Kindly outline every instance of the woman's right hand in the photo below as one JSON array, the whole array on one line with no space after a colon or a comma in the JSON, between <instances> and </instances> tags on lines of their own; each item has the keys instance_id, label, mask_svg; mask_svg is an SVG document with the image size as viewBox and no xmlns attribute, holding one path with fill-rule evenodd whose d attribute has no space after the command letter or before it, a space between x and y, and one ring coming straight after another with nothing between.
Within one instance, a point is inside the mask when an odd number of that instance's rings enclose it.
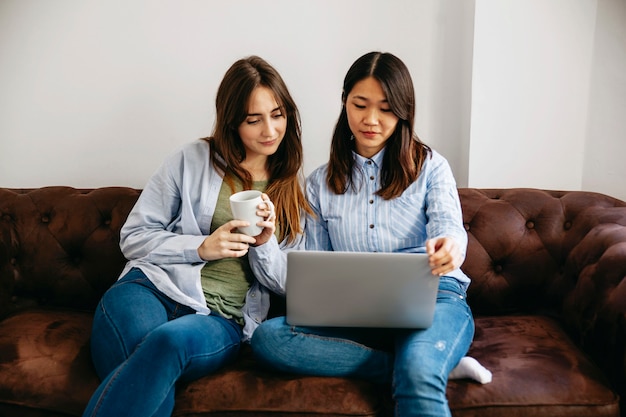
<instances>
[{"instance_id":1,"label":"woman's right hand","mask_svg":"<svg viewBox=\"0 0 626 417\"><path fill-rule=\"evenodd\" d=\"M442 276L458 268L460 268L464 260L464 255L460 249L459 245L452 237L440 237L436 238L430 239L426 242L426 251L429 256L429 261L433 274L438 276Z\"/></svg>"},{"instance_id":2,"label":"woman's right hand","mask_svg":"<svg viewBox=\"0 0 626 417\"><path fill-rule=\"evenodd\" d=\"M198 249L198 254L203 260L208 261L232 257L240 257L245 255L248 251L249 245L256 243L254 238L241 233L236 232L236 228L248 226L248 222L237 220L231 220L214 231L213 233L206 237Z\"/></svg>"}]
</instances>

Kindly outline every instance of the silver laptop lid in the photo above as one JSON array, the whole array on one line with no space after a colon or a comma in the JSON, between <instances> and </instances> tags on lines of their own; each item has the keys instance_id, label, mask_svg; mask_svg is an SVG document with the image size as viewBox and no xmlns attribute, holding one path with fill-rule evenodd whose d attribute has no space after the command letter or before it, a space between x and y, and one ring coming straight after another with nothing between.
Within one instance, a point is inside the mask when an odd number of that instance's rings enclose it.
<instances>
[{"instance_id":1,"label":"silver laptop lid","mask_svg":"<svg viewBox=\"0 0 626 417\"><path fill-rule=\"evenodd\" d=\"M310 326L365 327L425 328L431 325L434 313L439 277L433 275L426 254L349 252L327 251L293 251L288 253L286 292L287 322L292 325Z\"/></svg>"}]
</instances>

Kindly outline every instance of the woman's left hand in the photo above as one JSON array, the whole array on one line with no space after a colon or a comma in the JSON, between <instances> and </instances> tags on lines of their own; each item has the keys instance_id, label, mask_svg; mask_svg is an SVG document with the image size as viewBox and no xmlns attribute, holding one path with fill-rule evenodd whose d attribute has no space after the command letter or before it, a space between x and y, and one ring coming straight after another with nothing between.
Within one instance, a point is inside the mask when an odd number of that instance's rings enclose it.
<instances>
[{"instance_id":1,"label":"woman's left hand","mask_svg":"<svg viewBox=\"0 0 626 417\"><path fill-rule=\"evenodd\" d=\"M433 275L442 276L460 267L464 261L464 257L457 242L453 239L449 237L438 237L440 238L429 239L426 243L426 251L429 256L429 261Z\"/></svg>"},{"instance_id":2,"label":"woman's left hand","mask_svg":"<svg viewBox=\"0 0 626 417\"><path fill-rule=\"evenodd\" d=\"M252 246L259 246L269 241L274 234L276 229L275 220L276 222L276 217L273 203L272 203L267 194L263 193L262 196L264 203L259 204L257 214L258 215L266 219L257 223L257 225L263 227L262 231L258 236L254 236L255 242Z\"/></svg>"}]
</instances>

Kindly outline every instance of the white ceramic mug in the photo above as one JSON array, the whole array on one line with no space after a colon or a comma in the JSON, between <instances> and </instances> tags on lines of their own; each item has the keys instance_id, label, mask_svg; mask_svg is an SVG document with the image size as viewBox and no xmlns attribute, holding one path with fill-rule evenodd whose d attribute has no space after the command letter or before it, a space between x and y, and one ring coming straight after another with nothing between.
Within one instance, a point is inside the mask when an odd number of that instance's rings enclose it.
<instances>
[{"instance_id":1,"label":"white ceramic mug","mask_svg":"<svg viewBox=\"0 0 626 417\"><path fill-rule=\"evenodd\" d=\"M243 220L249 222L250 226L237 228L239 231L249 236L257 236L262 232L263 228L256 225L258 222L266 219L256 214L259 204L266 203L269 207L271 213L268 217L268 219L274 216L274 204L270 201L264 201L261 196L262 192L255 190L245 190L231 195L229 199L233 218L237 220Z\"/></svg>"}]
</instances>

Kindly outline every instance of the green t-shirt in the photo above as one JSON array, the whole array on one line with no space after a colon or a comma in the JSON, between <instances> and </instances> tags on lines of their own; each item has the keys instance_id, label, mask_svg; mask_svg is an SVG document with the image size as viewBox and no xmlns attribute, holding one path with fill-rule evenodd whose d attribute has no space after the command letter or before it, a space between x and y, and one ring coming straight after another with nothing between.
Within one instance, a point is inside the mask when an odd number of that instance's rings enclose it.
<instances>
[{"instance_id":1,"label":"green t-shirt","mask_svg":"<svg viewBox=\"0 0 626 417\"><path fill-rule=\"evenodd\" d=\"M201 283L208 307L228 319L234 318L239 324L243 326L243 315L241 310L245 302L245 297L253 279L253 275L248 260L248 254L238 258L225 258L207 262L201 271ZM233 219L230 207L229 198L233 191L225 180L221 186L215 211L210 229L211 233L224 224ZM267 181L258 181L253 183L254 190L264 191L267 185ZM235 192L241 191L243 187L240 181L235 181Z\"/></svg>"}]
</instances>

